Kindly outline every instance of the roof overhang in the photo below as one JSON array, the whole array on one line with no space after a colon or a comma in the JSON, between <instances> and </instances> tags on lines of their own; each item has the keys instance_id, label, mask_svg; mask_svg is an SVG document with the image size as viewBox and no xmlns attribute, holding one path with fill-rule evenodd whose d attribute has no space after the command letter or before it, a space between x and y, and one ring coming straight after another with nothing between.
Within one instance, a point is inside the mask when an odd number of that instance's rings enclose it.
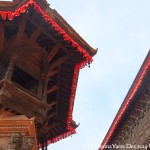
<instances>
[{"instance_id":1,"label":"roof overhang","mask_svg":"<svg viewBox=\"0 0 150 150\"><path fill-rule=\"evenodd\" d=\"M72 120L72 114L75 96L76 88L78 80L78 78L79 70L85 66L86 65L92 62L92 56L94 56L95 55L97 51L92 48L75 32L59 14L54 10L50 8L46 1L42 0L15 0L12 2L0 2L0 14L2 19L5 20L13 21L15 17L19 17L22 14L27 13L28 9L31 7L33 7L35 11L41 15L47 24L49 24L59 35L63 36L63 39L70 44L81 55L83 59L75 65L73 72L71 88L71 92L70 96L68 112L66 124L66 132L59 135L48 140L48 144L53 143L59 140L67 137L75 133L76 133L75 129L77 126Z\"/></svg>"},{"instance_id":2,"label":"roof overhang","mask_svg":"<svg viewBox=\"0 0 150 150\"><path fill-rule=\"evenodd\" d=\"M111 145L110 141L114 138L115 134L120 127L120 122L121 124L122 119L127 117L126 114L129 109L134 109L130 107L132 107L132 103L137 100L136 95L140 92L138 91L142 91L143 87L142 87L144 83L144 80L148 80L146 79L149 78L150 65L150 50L149 52L139 71L131 87L128 92L128 93L125 98L116 116L112 123L112 124L103 141L100 146L99 150L101 150L105 149L105 146L110 145Z\"/></svg>"}]
</instances>

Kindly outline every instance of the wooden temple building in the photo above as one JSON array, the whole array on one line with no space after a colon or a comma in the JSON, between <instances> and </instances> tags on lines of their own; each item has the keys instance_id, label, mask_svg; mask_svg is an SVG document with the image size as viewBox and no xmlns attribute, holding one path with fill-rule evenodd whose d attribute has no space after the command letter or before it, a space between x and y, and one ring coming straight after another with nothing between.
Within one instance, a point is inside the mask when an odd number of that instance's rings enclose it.
<instances>
[{"instance_id":1,"label":"wooden temple building","mask_svg":"<svg viewBox=\"0 0 150 150\"><path fill-rule=\"evenodd\" d=\"M57 12L56 10L50 8L46 0L14 0L10 1L0 1L0 150L36 150L42 147L42 150L46 150L48 144L56 142L77 132L75 130L78 125L73 119L72 115L77 84L78 80L79 70L92 62L92 56L96 55L96 50L89 46L76 32Z\"/></svg>"},{"instance_id":2,"label":"wooden temple building","mask_svg":"<svg viewBox=\"0 0 150 150\"><path fill-rule=\"evenodd\" d=\"M150 148L150 50L138 73L133 83L118 112L111 126L102 143L99 149L100 150L106 149L104 150L118 149L125 150L129 149L134 150L149 150Z\"/></svg>"}]
</instances>

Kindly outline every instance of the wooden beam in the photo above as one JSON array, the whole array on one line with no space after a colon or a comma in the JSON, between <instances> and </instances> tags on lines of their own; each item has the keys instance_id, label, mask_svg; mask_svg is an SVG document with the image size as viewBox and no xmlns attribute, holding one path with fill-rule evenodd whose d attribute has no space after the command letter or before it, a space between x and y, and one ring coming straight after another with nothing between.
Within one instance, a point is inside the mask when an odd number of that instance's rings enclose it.
<instances>
[{"instance_id":1,"label":"wooden beam","mask_svg":"<svg viewBox=\"0 0 150 150\"><path fill-rule=\"evenodd\" d=\"M48 120L42 127L40 130L40 133L44 134L43 133L47 134L49 130L59 125L61 123L59 122L55 122L49 125L47 124Z\"/></svg>"},{"instance_id":2,"label":"wooden beam","mask_svg":"<svg viewBox=\"0 0 150 150\"><path fill-rule=\"evenodd\" d=\"M16 46L20 46L20 45L23 40L25 28L27 20L27 17L25 16L23 16L19 26L19 28L17 33L15 42Z\"/></svg>"},{"instance_id":3,"label":"wooden beam","mask_svg":"<svg viewBox=\"0 0 150 150\"><path fill-rule=\"evenodd\" d=\"M69 53L70 55L70 51L65 47L54 37L42 29L41 29L44 34L55 43L59 44L65 52ZM32 19L30 17L28 18L30 22L36 26L38 28L40 28L38 24Z\"/></svg>"},{"instance_id":4,"label":"wooden beam","mask_svg":"<svg viewBox=\"0 0 150 150\"><path fill-rule=\"evenodd\" d=\"M32 34L28 40L27 39L26 45L31 45L35 43L37 38L39 37L42 32L41 28L37 28Z\"/></svg>"},{"instance_id":5,"label":"wooden beam","mask_svg":"<svg viewBox=\"0 0 150 150\"><path fill-rule=\"evenodd\" d=\"M54 57L60 48L60 45L58 44L56 44L49 53L47 57L48 62L50 62Z\"/></svg>"},{"instance_id":6,"label":"wooden beam","mask_svg":"<svg viewBox=\"0 0 150 150\"><path fill-rule=\"evenodd\" d=\"M46 32L44 31L43 33L49 38L54 40L55 42L56 43L60 45L62 49L63 50L67 53L71 55L71 51L70 51L65 47L56 39Z\"/></svg>"},{"instance_id":7,"label":"wooden beam","mask_svg":"<svg viewBox=\"0 0 150 150\"><path fill-rule=\"evenodd\" d=\"M57 60L49 66L49 71L47 72L49 72L59 66L71 57L69 55L65 55L67 56L64 56L60 58L57 59L59 60Z\"/></svg>"},{"instance_id":8,"label":"wooden beam","mask_svg":"<svg viewBox=\"0 0 150 150\"><path fill-rule=\"evenodd\" d=\"M52 101L48 106L50 108L58 103L58 101L54 100L56 101Z\"/></svg>"},{"instance_id":9,"label":"wooden beam","mask_svg":"<svg viewBox=\"0 0 150 150\"><path fill-rule=\"evenodd\" d=\"M54 69L56 70L52 70L48 72L47 77L50 77L58 73L59 71L59 69Z\"/></svg>"},{"instance_id":10,"label":"wooden beam","mask_svg":"<svg viewBox=\"0 0 150 150\"><path fill-rule=\"evenodd\" d=\"M56 122L54 123L49 126L47 126L48 131L49 130L59 125L61 123L58 122Z\"/></svg>"},{"instance_id":11,"label":"wooden beam","mask_svg":"<svg viewBox=\"0 0 150 150\"><path fill-rule=\"evenodd\" d=\"M34 21L33 20L33 19L29 17L30 18L28 18L31 23L34 24L38 29L39 27L39 25ZM50 39L54 42L57 43L57 40L55 38L48 34ZM47 34L43 29L43 33L47 35Z\"/></svg>"},{"instance_id":12,"label":"wooden beam","mask_svg":"<svg viewBox=\"0 0 150 150\"><path fill-rule=\"evenodd\" d=\"M60 87L60 81L61 83L60 79L61 79L60 71L57 75L57 86ZM59 100L60 96L60 88L58 88L58 90L56 92L56 99ZM56 105L55 109L58 113L58 105ZM61 70L61 66L59 66L58 69Z\"/></svg>"},{"instance_id":13,"label":"wooden beam","mask_svg":"<svg viewBox=\"0 0 150 150\"><path fill-rule=\"evenodd\" d=\"M0 53L2 53L4 49L4 25L0 24Z\"/></svg>"},{"instance_id":14,"label":"wooden beam","mask_svg":"<svg viewBox=\"0 0 150 150\"><path fill-rule=\"evenodd\" d=\"M52 114L48 115L47 119L49 119L54 116L57 115L57 112L53 112Z\"/></svg>"},{"instance_id":15,"label":"wooden beam","mask_svg":"<svg viewBox=\"0 0 150 150\"><path fill-rule=\"evenodd\" d=\"M49 89L47 90L47 94L49 94L54 91L57 90L58 87L55 85L53 86Z\"/></svg>"}]
</instances>

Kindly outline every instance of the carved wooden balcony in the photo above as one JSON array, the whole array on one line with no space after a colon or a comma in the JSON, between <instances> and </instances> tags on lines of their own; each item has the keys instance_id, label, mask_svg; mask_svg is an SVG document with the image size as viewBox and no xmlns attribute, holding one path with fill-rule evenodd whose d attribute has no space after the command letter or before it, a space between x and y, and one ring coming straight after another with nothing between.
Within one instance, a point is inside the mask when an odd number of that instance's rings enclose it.
<instances>
[{"instance_id":1,"label":"carved wooden balcony","mask_svg":"<svg viewBox=\"0 0 150 150\"><path fill-rule=\"evenodd\" d=\"M42 123L46 118L46 114L48 109L50 109L49 105L46 103L41 102L39 98L35 95L31 93L22 87L10 81L6 80L2 80L0 83L0 104L4 107L6 107L11 110L14 110L14 113L19 114L23 114L30 118L34 116L36 120L37 121Z\"/></svg>"}]
</instances>

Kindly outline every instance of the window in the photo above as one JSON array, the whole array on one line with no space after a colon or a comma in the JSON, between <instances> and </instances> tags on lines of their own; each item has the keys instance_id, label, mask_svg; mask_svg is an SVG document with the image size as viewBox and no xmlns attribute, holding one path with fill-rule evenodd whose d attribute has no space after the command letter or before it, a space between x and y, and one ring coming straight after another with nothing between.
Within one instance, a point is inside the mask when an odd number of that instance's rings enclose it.
<instances>
[{"instance_id":1,"label":"window","mask_svg":"<svg viewBox=\"0 0 150 150\"><path fill-rule=\"evenodd\" d=\"M37 94L38 90L38 84L39 86L38 82L39 84L38 80L37 80L22 70L15 66L12 76L11 80L16 83L22 87L35 94Z\"/></svg>"}]
</instances>

